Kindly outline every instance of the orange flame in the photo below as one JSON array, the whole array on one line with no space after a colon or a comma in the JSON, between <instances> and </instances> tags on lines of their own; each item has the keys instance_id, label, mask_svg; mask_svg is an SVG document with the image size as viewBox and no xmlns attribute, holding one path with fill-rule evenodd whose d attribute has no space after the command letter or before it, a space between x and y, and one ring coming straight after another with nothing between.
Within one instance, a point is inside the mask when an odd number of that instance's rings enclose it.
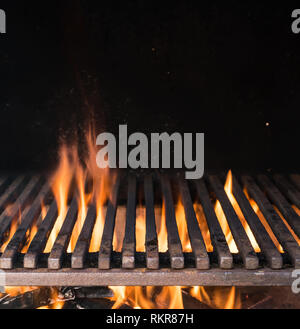
<instances>
[{"instance_id":1,"label":"orange flame","mask_svg":"<svg viewBox=\"0 0 300 329\"><path fill-rule=\"evenodd\" d=\"M192 249L188 233L187 225L185 217L185 213L183 204L182 203L181 199L179 199L177 205L175 209L177 226L179 235L182 245L183 251L186 252L190 252L193 250Z\"/></svg>"},{"instance_id":2,"label":"orange flame","mask_svg":"<svg viewBox=\"0 0 300 329\"><path fill-rule=\"evenodd\" d=\"M198 222L203 238L206 248L208 252L212 252L213 251L213 247L210 234L205 216L202 205L197 203L195 203L194 206L194 208Z\"/></svg>"},{"instance_id":3,"label":"orange flame","mask_svg":"<svg viewBox=\"0 0 300 329\"><path fill-rule=\"evenodd\" d=\"M236 292L236 287L213 287L207 288L196 286L198 287L193 287L190 291L191 296L204 303L214 308L223 309L241 309L241 303L240 294Z\"/></svg>"},{"instance_id":4,"label":"orange flame","mask_svg":"<svg viewBox=\"0 0 300 329\"><path fill-rule=\"evenodd\" d=\"M90 252L98 252L100 245L104 223L104 205L110 193L110 188L114 181L115 175L108 175L108 169L99 169L96 162L95 134L91 127L86 137L87 155L81 162L77 147L68 148L66 145L62 145L60 152L60 162L58 168L52 178L52 190L58 206L58 217L46 245L45 252L50 252L62 226L68 211L68 200L73 182L75 183L75 195L77 196L78 210L77 220L74 226L67 251L71 253L74 251L77 241L85 221L88 209L91 202L95 202L96 208L96 219L91 239L90 248ZM86 182L92 181L92 186L91 191L86 192Z\"/></svg>"},{"instance_id":5,"label":"orange flame","mask_svg":"<svg viewBox=\"0 0 300 329\"><path fill-rule=\"evenodd\" d=\"M136 216L136 251L139 252L145 252L145 244L146 220L146 211L145 207L139 206L137 207Z\"/></svg>"},{"instance_id":6,"label":"orange flame","mask_svg":"<svg viewBox=\"0 0 300 329\"><path fill-rule=\"evenodd\" d=\"M145 287L109 287L114 291L115 297L111 298L115 302L112 309L117 309L126 304L136 309L183 309L183 304L181 291L181 287L176 286L172 287L168 287L168 286L160 288L151 286Z\"/></svg>"},{"instance_id":7,"label":"orange flame","mask_svg":"<svg viewBox=\"0 0 300 329\"><path fill-rule=\"evenodd\" d=\"M19 224L20 224L22 216L21 209L19 209L17 219L13 219L11 223L10 229L7 237L5 241L2 245L0 249L0 252L3 253L17 230ZM13 205L8 205L5 210L5 211L8 216L12 216L12 213Z\"/></svg>"},{"instance_id":8,"label":"orange flame","mask_svg":"<svg viewBox=\"0 0 300 329\"><path fill-rule=\"evenodd\" d=\"M57 289L52 289L51 300L49 304L50 305L40 307L36 309L62 309L64 306L65 302L59 299L59 297Z\"/></svg>"}]
</instances>

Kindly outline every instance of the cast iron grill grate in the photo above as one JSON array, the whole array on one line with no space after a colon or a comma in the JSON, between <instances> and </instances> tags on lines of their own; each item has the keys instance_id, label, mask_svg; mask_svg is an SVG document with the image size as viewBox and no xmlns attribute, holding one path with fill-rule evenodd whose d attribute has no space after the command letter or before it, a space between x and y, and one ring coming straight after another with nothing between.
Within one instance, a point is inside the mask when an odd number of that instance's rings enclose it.
<instances>
[{"instance_id":1,"label":"cast iron grill grate","mask_svg":"<svg viewBox=\"0 0 300 329\"><path fill-rule=\"evenodd\" d=\"M5 285L61 286L131 285L289 285L293 282L292 271L300 265L300 248L293 234L300 238L300 220L295 207L300 207L300 175L246 175L232 176L232 191L241 211L257 242L261 251L256 253L250 240L224 188L222 175L209 175L199 181L187 181L180 175L152 174L141 176L126 174L118 177L113 187L107 204L103 233L98 252L89 252L90 243L96 219L97 208L94 202L90 203L84 223L73 252L68 254L67 250L74 226L78 218L78 204L76 194L71 197L67 214L50 253L44 253L45 247L58 215L58 207L47 182L42 176L20 176L0 179L0 237L2 246L9 237L9 241L0 257L0 267L5 275ZM137 202L140 189L143 191L142 201L145 208L145 252L137 252L135 231ZM185 218L192 252L184 252L177 227L174 196L179 195L184 208ZM159 252L159 247L156 224L156 214L157 194L163 201L167 234L168 252ZM126 213L124 238L121 252L113 251L113 242L118 207L123 207ZM231 253L216 214L214 204L217 199L220 203L238 250L237 254ZM195 199L201 204L209 231L213 252L208 252L197 218L194 206ZM280 252L251 205L242 187L256 203L284 251ZM47 205L47 213L26 251L21 252L27 241L30 230L41 214L41 203ZM21 216L13 236L9 236L12 224ZM125 206L121 204L125 199ZM124 197L122 190L126 192Z\"/></svg>"}]
</instances>

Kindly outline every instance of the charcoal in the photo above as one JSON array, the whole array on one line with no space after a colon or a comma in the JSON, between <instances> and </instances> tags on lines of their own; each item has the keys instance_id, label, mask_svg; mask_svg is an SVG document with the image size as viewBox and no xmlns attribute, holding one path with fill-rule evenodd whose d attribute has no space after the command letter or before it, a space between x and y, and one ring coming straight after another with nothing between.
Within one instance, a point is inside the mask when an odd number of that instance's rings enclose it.
<instances>
[{"instance_id":1,"label":"charcoal","mask_svg":"<svg viewBox=\"0 0 300 329\"><path fill-rule=\"evenodd\" d=\"M114 303L108 299L103 298L95 299L83 298L79 298L77 299L66 303L64 309L68 308L69 309L111 309Z\"/></svg>"},{"instance_id":2,"label":"charcoal","mask_svg":"<svg viewBox=\"0 0 300 329\"><path fill-rule=\"evenodd\" d=\"M93 287L78 287L74 288L74 290L76 298L90 298L94 299L101 298L109 298L114 296L114 294L112 290L107 287L95 287L91 286Z\"/></svg>"},{"instance_id":3,"label":"charcoal","mask_svg":"<svg viewBox=\"0 0 300 329\"><path fill-rule=\"evenodd\" d=\"M75 298L75 292L73 287L61 287L60 289L59 287L58 297L60 301L67 301L74 300Z\"/></svg>"},{"instance_id":4,"label":"charcoal","mask_svg":"<svg viewBox=\"0 0 300 329\"><path fill-rule=\"evenodd\" d=\"M183 291L182 292L182 297L183 301L184 309L213 309L213 308L204 303L203 303L190 295L187 292Z\"/></svg>"},{"instance_id":5,"label":"charcoal","mask_svg":"<svg viewBox=\"0 0 300 329\"><path fill-rule=\"evenodd\" d=\"M12 297L7 294L1 297L0 302L0 309L34 309L43 306L49 305L51 302L51 297L53 294L53 289L48 287L49 288L43 287Z\"/></svg>"}]
</instances>

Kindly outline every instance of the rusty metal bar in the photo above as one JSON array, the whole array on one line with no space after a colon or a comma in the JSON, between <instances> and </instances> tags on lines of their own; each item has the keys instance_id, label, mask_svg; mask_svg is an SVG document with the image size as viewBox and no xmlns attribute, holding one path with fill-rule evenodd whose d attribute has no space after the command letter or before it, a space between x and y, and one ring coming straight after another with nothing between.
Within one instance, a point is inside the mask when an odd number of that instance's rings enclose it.
<instances>
[{"instance_id":1,"label":"rusty metal bar","mask_svg":"<svg viewBox=\"0 0 300 329\"><path fill-rule=\"evenodd\" d=\"M108 269L110 268L112 248L113 239L113 235L115 224L115 218L116 214L118 197L120 181L120 176L118 176L114 185L113 188L110 199L109 198L107 209L105 221L102 238L99 254L98 261L98 265L99 269Z\"/></svg>"},{"instance_id":2,"label":"rusty metal bar","mask_svg":"<svg viewBox=\"0 0 300 329\"><path fill-rule=\"evenodd\" d=\"M0 219L0 241L2 242L10 228L13 221L17 218L21 211L23 211L25 207L28 203L30 199L34 196L41 183L40 178L40 176L34 176L29 182L26 186L25 188L14 203L12 207L9 211L6 210L1 214Z\"/></svg>"},{"instance_id":3,"label":"rusty metal bar","mask_svg":"<svg viewBox=\"0 0 300 329\"><path fill-rule=\"evenodd\" d=\"M26 242L27 234L28 231L32 226L40 214L42 201L50 194L50 188L48 184L49 183L45 183L41 190L35 199L25 217L21 219L21 222L18 228L13 237L7 246L5 251L3 255L1 256L0 261L0 267L2 268L9 269L13 268L13 263L15 259L16 255L22 248Z\"/></svg>"},{"instance_id":4,"label":"rusty metal bar","mask_svg":"<svg viewBox=\"0 0 300 329\"><path fill-rule=\"evenodd\" d=\"M175 210L174 205L170 183L169 178L165 175L161 175L161 184L163 197L165 205L165 215L168 239L168 250L170 255L171 267L175 269L180 269L184 267L184 259L182 251L182 247L178 232L177 224L175 214Z\"/></svg>"},{"instance_id":5,"label":"rusty metal bar","mask_svg":"<svg viewBox=\"0 0 300 329\"><path fill-rule=\"evenodd\" d=\"M0 176L0 194L2 194L7 186L8 178L9 177Z\"/></svg>"},{"instance_id":6,"label":"rusty metal bar","mask_svg":"<svg viewBox=\"0 0 300 329\"><path fill-rule=\"evenodd\" d=\"M89 206L89 207L85 221L77 242L74 251L72 255L72 268L83 268L85 263L86 258L88 253L91 239L96 219L97 213L95 204L93 204Z\"/></svg>"},{"instance_id":7,"label":"rusty metal bar","mask_svg":"<svg viewBox=\"0 0 300 329\"><path fill-rule=\"evenodd\" d=\"M233 259L231 254L224 234L221 228L215 213L207 190L203 179L196 181L196 186L199 199L203 208L209 230L212 243L213 247L216 252L218 256L218 261L220 268L227 269L232 268L233 263Z\"/></svg>"},{"instance_id":8,"label":"rusty metal bar","mask_svg":"<svg viewBox=\"0 0 300 329\"><path fill-rule=\"evenodd\" d=\"M275 182L280 189L291 202L299 208L300 208L300 193L295 186L281 175L277 174L275 174L274 177L273 176Z\"/></svg>"},{"instance_id":9,"label":"rusty metal bar","mask_svg":"<svg viewBox=\"0 0 300 329\"><path fill-rule=\"evenodd\" d=\"M289 177L293 183L297 188L300 192L300 175L298 174L290 174Z\"/></svg>"},{"instance_id":10,"label":"rusty metal bar","mask_svg":"<svg viewBox=\"0 0 300 329\"><path fill-rule=\"evenodd\" d=\"M50 255L48 259L48 265L49 269L57 269L61 268L64 257L70 240L73 228L77 219L78 211L78 206L77 199L75 196L72 201L70 206L63 224L58 235L51 251Z\"/></svg>"},{"instance_id":11,"label":"rusty metal bar","mask_svg":"<svg viewBox=\"0 0 300 329\"><path fill-rule=\"evenodd\" d=\"M279 190L266 175L259 175L257 176L259 185L265 190L270 200L277 206L279 210L282 214L285 219L299 237L300 235L300 218L292 207Z\"/></svg>"},{"instance_id":12,"label":"rusty metal bar","mask_svg":"<svg viewBox=\"0 0 300 329\"><path fill-rule=\"evenodd\" d=\"M133 286L235 286L291 286L295 278L292 276L293 268L288 268L280 270L275 270L268 268L262 268L250 271L246 269L240 268L225 270L217 268L207 270L187 269L180 270L162 269L157 270L135 269L121 269L101 270L96 268L78 269L69 269L64 268L56 271L46 269L28 270L24 269L4 270L7 286L22 286L26 285L33 286Z\"/></svg>"},{"instance_id":13,"label":"rusty metal bar","mask_svg":"<svg viewBox=\"0 0 300 329\"><path fill-rule=\"evenodd\" d=\"M53 200L45 217L39 228L37 233L33 239L24 258L24 268L36 268L38 259L40 255L44 250L46 246L49 237L58 215L58 211L57 204L55 200Z\"/></svg>"},{"instance_id":14,"label":"rusty metal bar","mask_svg":"<svg viewBox=\"0 0 300 329\"><path fill-rule=\"evenodd\" d=\"M186 180L181 177L178 183L181 197L184 208L188 231L190 241L195 258L196 268L201 269L207 269L210 267L210 263L202 235L193 206L193 204L188 186Z\"/></svg>"},{"instance_id":15,"label":"rusty metal bar","mask_svg":"<svg viewBox=\"0 0 300 329\"><path fill-rule=\"evenodd\" d=\"M136 238L136 234L135 230L136 226L136 180L135 176L131 175L128 178L128 194L127 198L126 219L126 224L122 250L122 268L135 268L135 260Z\"/></svg>"},{"instance_id":16,"label":"rusty metal bar","mask_svg":"<svg viewBox=\"0 0 300 329\"><path fill-rule=\"evenodd\" d=\"M265 256L267 261L271 268L276 269L282 268L283 262L282 257L273 243L269 235L262 224L249 202L242 190L236 178L233 175L233 193L246 220L254 236Z\"/></svg>"},{"instance_id":17,"label":"rusty metal bar","mask_svg":"<svg viewBox=\"0 0 300 329\"><path fill-rule=\"evenodd\" d=\"M300 248L288 229L280 217L266 197L255 182L250 176L243 176L242 181L246 188L249 194L254 200L270 226L274 234L283 248L288 254L293 264L296 268L300 267Z\"/></svg>"},{"instance_id":18,"label":"rusty metal bar","mask_svg":"<svg viewBox=\"0 0 300 329\"><path fill-rule=\"evenodd\" d=\"M226 217L229 226L233 236L235 242L243 259L246 269L255 269L259 267L259 262L255 252L243 227L233 207L226 194L223 186L217 176L209 176L209 181L213 189L216 194L216 196L220 203Z\"/></svg>"},{"instance_id":19,"label":"rusty metal bar","mask_svg":"<svg viewBox=\"0 0 300 329\"><path fill-rule=\"evenodd\" d=\"M146 254L147 268L152 269L158 269L159 267L158 241L157 236L155 218L154 206L153 185L152 176L149 175L145 177L144 184L144 193L145 197L146 217Z\"/></svg>"},{"instance_id":20,"label":"rusty metal bar","mask_svg":"<svg viewBox=\"0 0 300 329\"><path fill-rule=\"evenodd\" d=\"M22 187L25 177L25 176L21 175L23 176L18 176L8 187L6 191L0 196L0 215L5 209L6 204L7 206L8 201L12 201L13 197L14 197L15 200L17 198L18 190Z\"/></svg>"}]
</instances>

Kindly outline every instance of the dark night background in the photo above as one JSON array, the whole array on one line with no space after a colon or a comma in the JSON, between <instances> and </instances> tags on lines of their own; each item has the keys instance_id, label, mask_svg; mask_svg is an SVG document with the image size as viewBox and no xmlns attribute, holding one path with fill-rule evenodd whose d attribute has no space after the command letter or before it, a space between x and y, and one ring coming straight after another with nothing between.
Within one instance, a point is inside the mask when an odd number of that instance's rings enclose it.
<instances>
[{"instance_id":1,"label":"dark night background","mask_svg":"<svg viewBox=\"0 0 300 329\"><path fill-rule=\"evenodd\" d=\"M293 34L291 30L291 13L300 4L289 2L252 1L247 4L240 1L219 2L211 1L91 1L5 1L1 0L0 8L6 10L7 20L7 34L0 35L0 144L1 150L0 169L42 169L55 164L57 147L61 136L70 137L76 131L81 137L84 133L84 122L94 113L98 133L105 131L115 132L120 124L127 123L130 131L153 132L204 132L206 136L205 146L206 168L218 168L295 170L299 168L298 151L300 132L299 128L300 80L300 34Z\"/></svg>"}]
</instances>

